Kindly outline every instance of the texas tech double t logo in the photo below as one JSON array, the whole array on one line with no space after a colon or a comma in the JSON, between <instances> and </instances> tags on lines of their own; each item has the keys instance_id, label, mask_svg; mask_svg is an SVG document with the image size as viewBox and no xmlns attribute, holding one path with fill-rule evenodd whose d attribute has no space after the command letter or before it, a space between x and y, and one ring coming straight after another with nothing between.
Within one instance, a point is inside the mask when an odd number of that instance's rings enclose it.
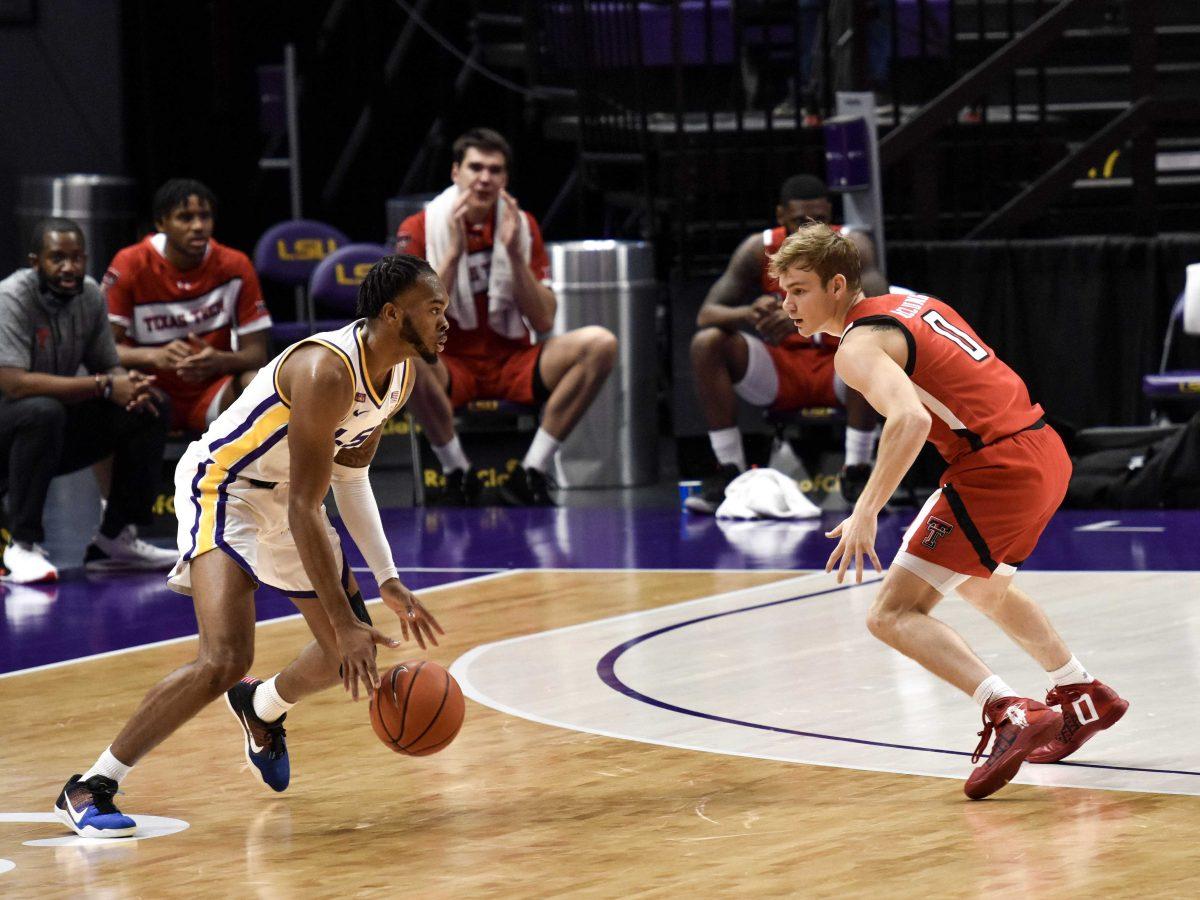
<instances>
[{"instance_id":1,"label":"texas tech double t logo","mask_svg":"<svg viewBox=\"0 0 1200 900\"><path fill-rule=\"evenodd\" d=\"M922 545L932 549L936 549L937 543L940 538L948 534L953 530L954 526L934 516L930 516L926 524L927 532L925 538L921 541Z\"/></svg>"}]
</instances>

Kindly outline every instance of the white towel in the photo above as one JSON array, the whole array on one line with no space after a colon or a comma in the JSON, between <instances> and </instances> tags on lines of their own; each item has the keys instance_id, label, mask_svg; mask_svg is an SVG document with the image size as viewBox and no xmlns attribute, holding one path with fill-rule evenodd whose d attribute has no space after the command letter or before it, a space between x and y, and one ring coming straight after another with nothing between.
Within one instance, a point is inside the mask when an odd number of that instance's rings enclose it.
<instances>
[{"instance_id":1,"label":"white towel","mask_svg":"<svg viewBox=\"0 0 1200 900\"><path fill-rule=\"evenodd\" d=\"M759 468L750 470L740 475L726 487L724 500L716 512L716 518L753 519L765 518L776 519L804 519L821 517L821 510L801 493L794 480L773 469Z\"/></svg>"},{"instance_id":2,"label":"white towel","mask_svg":"<svg viewBox=\"0 0 1200 900\"><path fill-rule=\"evenodd\" d=\"M1185 333L1191 335L1200 335L1200 262L1186 266L1185 293L1185 299L1183 315L1183 325Z\"/></svg>"},{"instance_id":3,"label":"white towel","mask_svg":"<svg viewBox=\"0 0 1200 900\"><path fill-rule=\"evenodd\" d=\"M506 249L497 239L493 246L488 289L488 322L493 331L513 339L528 339L531 332L521 313L514 294L512 261ZM449 252L451 223L450 216L461 190L453 184L426 205L426 250L429 263L437 271ZM450 300L448 314L463 330L474 330L479 326L470 281L467 254L464 250L459 260L455 289ZM531 237L527 217L522 213L519 217L519 244L522 263L529 265L531 250ZM504 202L502 197L496 204L496 217L493 234L498 237Z\"/></svg>"}]
</instances>

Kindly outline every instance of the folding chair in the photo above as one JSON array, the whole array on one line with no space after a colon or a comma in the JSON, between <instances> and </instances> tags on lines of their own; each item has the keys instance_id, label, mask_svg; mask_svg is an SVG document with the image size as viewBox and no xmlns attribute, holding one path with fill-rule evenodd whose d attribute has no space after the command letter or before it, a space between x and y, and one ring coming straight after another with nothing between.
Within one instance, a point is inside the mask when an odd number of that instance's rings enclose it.
<instances>
[{"instance_id":1,"label":"folding chair","mask_svg":"<svg viewBox=\"0 0 1200 900\"><path fill-rule=\"evenodd\" d=\"M291 344L321 329L315 319L315 314L307 288L313 272L324 259L341 247L350 244L349 238L337 228L318 221L305 219L295 219L278 223L270 228L259 238L254 251L254 265L261 278L267 281L293 287L296 301L296 318L294 322L275 323L270 334L278 343Z\"/></svg>"}]
</instances>

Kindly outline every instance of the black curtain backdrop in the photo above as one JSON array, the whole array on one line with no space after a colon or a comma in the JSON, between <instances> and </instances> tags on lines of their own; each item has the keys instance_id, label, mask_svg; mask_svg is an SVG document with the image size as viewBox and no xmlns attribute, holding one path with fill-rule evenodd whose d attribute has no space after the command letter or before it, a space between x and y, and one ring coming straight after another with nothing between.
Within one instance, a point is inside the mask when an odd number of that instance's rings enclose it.
<instances>
[{"instance_id":1,"label":"black curtain backdrop","mask_svg":"<svg viewBox=\"0 0 1200 900\"><path fill-rule=\"evenodd\" d=\"M1200 260L1200 234L1189 233L1142 239L1122 237L1081 237L1052 240L957 242L899 242L887 245L887 272L890 282L939 297L957 309L996 352L1026 380L1034 400L1043 404L1048 414L1078 426L1143 424L1148 420L1149 406L1141 395L1141 375L1157 370L1169 312L1183 285L1186 265ZM1173 366L1200 369L1200 338L1185 336Z\"/></svg>"}]
</instances>

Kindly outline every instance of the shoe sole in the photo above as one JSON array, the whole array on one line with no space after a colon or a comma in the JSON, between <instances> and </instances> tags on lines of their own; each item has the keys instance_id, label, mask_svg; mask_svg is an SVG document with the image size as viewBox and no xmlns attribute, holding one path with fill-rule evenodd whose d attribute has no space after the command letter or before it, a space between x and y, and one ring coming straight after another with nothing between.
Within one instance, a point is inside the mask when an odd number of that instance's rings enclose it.
<instances>
[{"instance_id":1,"label":"shoe sole","mask_svg":"<svg viewBox=\"0 0 1200 900\"><path fill-rule=\"evenodd\" d=\"M77 835L85 838L106 839L126 838L136 836L136 824L133 828L103 830L97 829L90 826L78 827L71 818L68 812L56 805L53 811L59 820Z\"/></svg>"},{"instance_id":2,"label":"shoe sole","mask_svg":"<svg viewBox=\"0 0 1200 900\"><path fill-rule=\"evenodd\" d=\"M227 707L234 718L243 734L242 747L244 756L249 766L252 776L258 783L272 794L279 794L286 790L287 786L278 791L265 781L260 770L251 757L250 750L249 738L246 734L245 727L238 712L234 708L227 692L224 697Z\"/></svg>"},{"instance_id":3,"label":"shoe sole","mask_svg":"<svg viewBox=\"0 0 1200 900\"><path fill-rule=\"evenodd\" d=\"M1008 758L997 765L985 780L975 785L971 785L969 779L963 791L970 800L981 800L992 795L1008 784L1017 773L1030 752L1043 744L1061 729L1063 722L1061 714L1055 713L1041 725L1035 728L1031 726L1027 727L1008 750ZM998 781L994 787L990 786Z\"/></svg>"},{"instance_id":4,"label":"shoe sole","mask_svg":"<svg viewBox=\"0 0 1200 900\"><path fill-rule=\"evenodd\" d=\"M17 579L7 572L0 576L0 582L12 584L32 585L33 584L51 584L58 582L58 576L57 572L42 577L37 579Z\"/></svg>"},{"instance_id":5,"label":"shoe sole","mask_svg":"<svg viewBox=\"0 0 1200 900\"><path fill-rule=\"evenodd\" d=\"M1128 701L1121 699L1114 702L1108 712L1095 722L1081 727L1090 729L1075 745L1067 748L1066 752L1059 755L1052 754L1035 758L1033 752L1027 758L1028 763L1041 765L1055 763L1067 758L1076 752L1093 737L1114 725L1123 717L1129 706Z\"/></svg>"}]
</instances>

